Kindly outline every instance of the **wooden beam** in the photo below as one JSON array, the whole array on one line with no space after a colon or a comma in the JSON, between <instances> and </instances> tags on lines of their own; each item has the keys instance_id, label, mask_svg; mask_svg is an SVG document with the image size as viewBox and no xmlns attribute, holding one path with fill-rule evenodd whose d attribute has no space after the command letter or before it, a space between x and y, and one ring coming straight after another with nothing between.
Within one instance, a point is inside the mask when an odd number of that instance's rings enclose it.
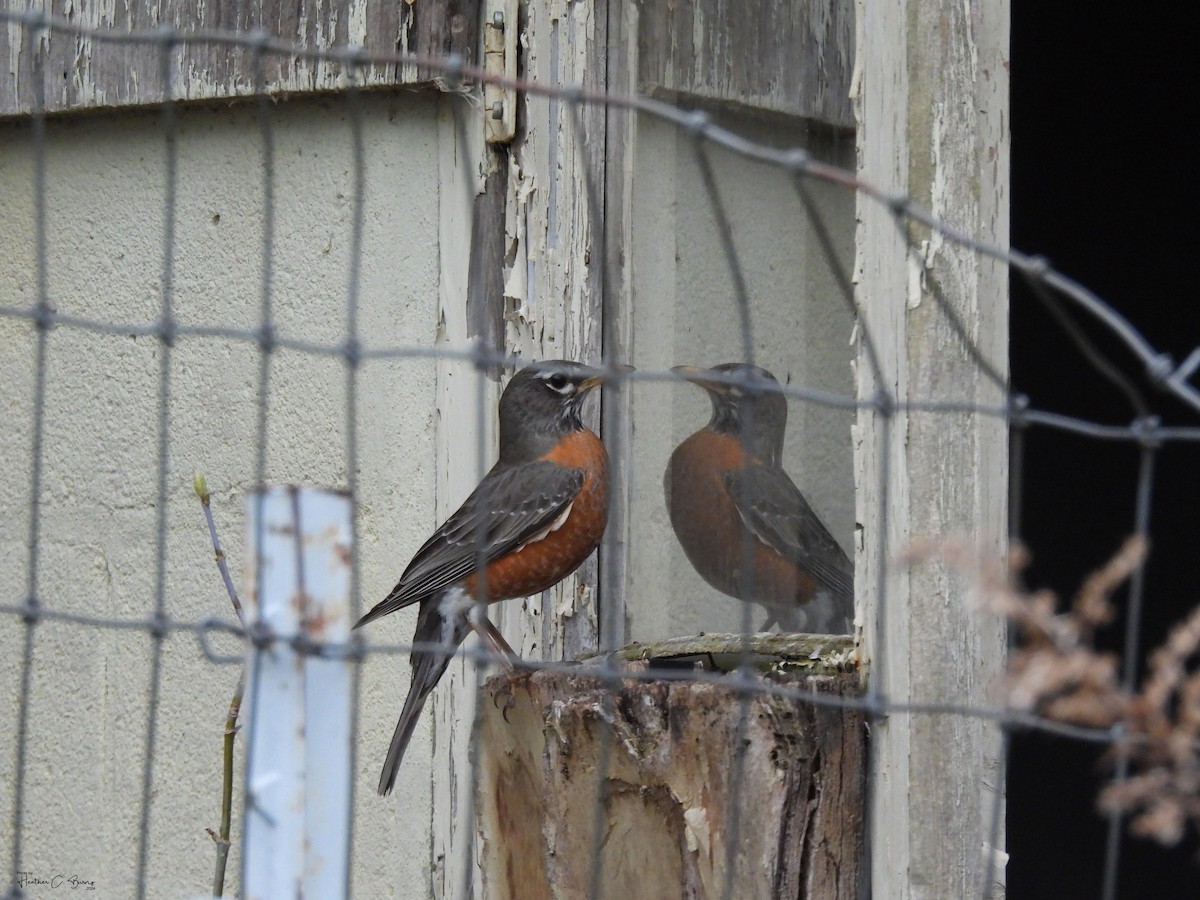
<instances>
[{"instance_id":1,"label":"wooden beam","mask_svg":"<svg viewBox=\"0 0 1200 900\"><path fill-rule=\"evenodd\" d=\"M595 104L579 108L576 117L566 99L525 94L522 131L511 147L505 227L504 341L507 352L529 360L562 358L598 364L602 356L602 262L595 248L595 230L603 226L603 186L605 182L606 108ZM603 55L607 44L605 3L564 4L551 0L530 0L522 6L522 77L545 84L605 89ZM598 635L597 556L593 556L572 576L535 599L503 604L492 615L516 651L533 659L569 659L596 648ZM587 401L584 419L591 428L598 428L600 401ZM591 190L595 191L597 207L593 208Z\"/></svg>"},{"instance_id":2,"label":"wooden beam","mask_svg":"<svg viewBox=\"0 0 1200 900\"><path fill-rule=\"evenodd\" d=\"M638 89L643 93L667 97L694 97L782 113L850 129L855 124L848 96L853 64L854 4L847 0L747 4L733 0L679 0L673 3L639 3L637 38Z\"/></svg>"},{"instance_id":3,"label":"wooden beam","mask_svg":"<svg viewBox=\"0 0 1200 900\"><path fill-rule=\"evenodd\" d=\"M256 30L308 50L334 50L358 45L368 53L460 54L468 63L478 63L481 0L366 0L352 6L315 0L246 2L236 0L172 3L161 0L133 0L123 4L81 3L72 5L70 25L85 30L101 30L115 37L167 26L179 32L225 31L247 36ZM158 104L163 100L162 45L155 42L99 40L86 33L40 31L36 43L46 110L52 112ZM171 50L171 76L175 97L181 100L213 100L248 96L254 92L256 80L255 52L251 47L213 41L182 44ZM265 89L274 94L327 91L344 88L344 67L338 62L306 59L296 55L266 54L262 61ZM15 75L0 82L0 116L31 113L37 85L27 42L21 39L21 25L8 23L9 40L0 41L0 69ZM421 84L431 82L438 74L412 65L381 64L364 67L361 82L368 87ZM67 21L62 3L51 3L50 14Z\"/></svg>"}]
</instances>

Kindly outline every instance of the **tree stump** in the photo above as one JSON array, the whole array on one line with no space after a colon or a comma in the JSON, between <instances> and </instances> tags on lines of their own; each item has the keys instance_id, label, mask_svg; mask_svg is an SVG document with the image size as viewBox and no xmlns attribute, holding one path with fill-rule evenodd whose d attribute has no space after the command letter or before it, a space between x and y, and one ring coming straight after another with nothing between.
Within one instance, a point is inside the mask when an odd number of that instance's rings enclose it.
<instances>
[{"instance_id":1,"label":"tree stump","mask_svg":"<svg viewBox=\"0 0 1200 900\"><path fill-rule=\"evenodd\" d=\"M861 693L850 638L800 635L754 635L748 640L755 672L751 689L740 695L720 670L736 667L744 651L741 635L710 635L621 651L617 665L621 681L599 677L595 662L571 672L516 673L489 678L482 695L478 827L481 835L484 897L571 900L590 896L595 864L599 897L632 900L643 898L852 898L858 894L862 873L865 784L865 719L862 712L764 692L775 685L832 697ZM686 669L702 663L711 671L704 681L690 680ZM671 665L670 678L642 680L663 664ZM737 803L736 847L729 857Z\"/></svg>"}]
</instances>

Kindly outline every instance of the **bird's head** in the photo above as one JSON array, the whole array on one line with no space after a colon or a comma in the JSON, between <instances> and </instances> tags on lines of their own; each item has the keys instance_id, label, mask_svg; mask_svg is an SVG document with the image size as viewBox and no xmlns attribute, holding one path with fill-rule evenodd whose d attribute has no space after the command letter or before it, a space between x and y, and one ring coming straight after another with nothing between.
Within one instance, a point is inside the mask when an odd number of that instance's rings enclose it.
<instances>
[{"instance_id":1,"label":"bird's head","mask_svg":"<svg viewBox=\"0 0 1200 900\"><path fill-rule=\"evenodd\" d=\"M516 373L505 388L499 404L500 450L501 461L518 461L538 458L548 452L560 437L583 428L580 416L583 401L592 388L633 370L631 366L617 365L594 367L567 360L549 360L530 364Z\"/></svg>"},{"instance_id":2,"label":"bird's head","mask_svg":"<svg viewBox=\"0 0 1200 900\"><path fill-rule=\"evenodd\" d=\"M711 400L713 414L708 427L718 432L738 435L755 455L775 464L780 464L787 418L787 403L776 378L768 371L760 367L743 363L725 363L707 369L691 366L675 366L671 371L706 390Z\"/></svg>"}]
</instances>

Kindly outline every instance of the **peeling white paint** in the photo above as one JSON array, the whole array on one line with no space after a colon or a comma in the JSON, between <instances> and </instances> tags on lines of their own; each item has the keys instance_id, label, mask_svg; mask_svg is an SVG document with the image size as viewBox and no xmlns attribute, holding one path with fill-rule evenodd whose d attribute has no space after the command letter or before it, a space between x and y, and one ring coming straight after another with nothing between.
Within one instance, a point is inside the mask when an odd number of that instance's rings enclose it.
<instances>
[{"instance_id":1,"label":"peeling white paint","mask_svg":"<svg viewBox=\"0 0 1200 900\"><path fill-rule=\"evenodd\" d=\"M706 858L710 857L711 838L706 808L700 806L692 806L684 809L683 815L685 826L686 847L692 853L700 852L702 857Z\"/></svg>"},{"instance_id":2,"label":"peeling white paint","mask_svg":"<svg viewBox=\"0 0 1200 900\"><path fill-rule=\"evenodd\" d=\"M39 53L47 62L47 109L53 111L111 106L154 105L161 102L160 48L152 43L121 44L77 35L42 32L38 35ZM243 97L254 93L253 55L214 50L207 43L175 47L174 93L178 99L196 100ZM395 51L397 36L369 34L371 19L406 0L354 0L346 6L321 0L302 0L295 10L294 31L278 37L316 48L333 48L342 16L346 16L348 40L354 45L369 45L389 54ZM129 3L106 2L72 5L56 13L85 28L128 32L135 17L142 29L164 24L189 32L208 22L209 3L166 5L157 0L135 0ZM269 92L290 94L337 88L344 80L343 66L336 61L268 56L264 73ZM0 61L13 77L0 85L0 115L30 112L33 99L26 83L17 77L25 68L20 23L9 22L7 43L0 45ZM263 8L235 4L236 21L221 23L227 30L244 32L257 25L256 9L267 31L275 33L288 18L275 2ZM361 71L366 86L417 83L416 66L404 66L398 76L393 65L371 65ZM222 66L233 66L225 75L218 74L211 68L218 58ZM422 15L439 16L436 6L423 6ZM419 52L427 48L410 46L408 31L401 36L407 48ZM58 70L59 65L68 72L65 79Z\"/></svg>"},{"instance_id":3,"label":"peeling white paint","mask_svg":"<svg viewBox=\"0 0 1200 900\"><path fill-rule=\"evenodd\" d=\"M367 37L367 22L368 4L367 0L351 0L347 5L347 32L349 41L355 45L365 45Z\"/></svg>"}]
</instances>

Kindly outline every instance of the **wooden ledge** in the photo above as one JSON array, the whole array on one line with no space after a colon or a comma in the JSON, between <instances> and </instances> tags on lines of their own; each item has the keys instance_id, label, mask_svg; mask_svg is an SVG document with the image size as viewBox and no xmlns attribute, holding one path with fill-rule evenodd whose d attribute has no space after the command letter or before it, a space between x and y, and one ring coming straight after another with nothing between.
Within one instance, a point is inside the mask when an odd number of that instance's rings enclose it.
<instances>
[{"instance_id":1,"label":"wooden ledge","mask_svg":"<svg viewBox=\"0 0 1200 900\"><path fill-rule=\"evenodd\" d=\"M847 635L757 633L744 635L733 633L713 633L669 639L645 644L635 642L614 653L612 658L628 662L648 662L652 668L660 664L677 665L693 662L703 668L731 672L746 660L759 671L776 670L803 671L813 674L833 674L858 671L858 659L853 638ZM597 663L604 657L594 654L581 658L584 663Z\"/></svg>"}]
</instances>

